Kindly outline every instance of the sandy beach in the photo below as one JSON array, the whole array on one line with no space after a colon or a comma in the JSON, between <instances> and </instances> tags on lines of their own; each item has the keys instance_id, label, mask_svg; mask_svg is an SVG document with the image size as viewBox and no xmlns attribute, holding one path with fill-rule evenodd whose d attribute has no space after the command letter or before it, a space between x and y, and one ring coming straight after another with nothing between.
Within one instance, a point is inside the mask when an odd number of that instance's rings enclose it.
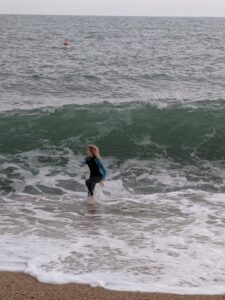
<instances>
[{"instance_id":1,"label":"sandy beach","mask_svg":"<svg viewBox=\"0 0 225 300\"><path fill-rule=\"evenodd\" d=\"M1 272L0 275L0 300L29 300L33 299L38 300L99 300L188 300L225 300L225 295L217 296L185 296L179 295L142 293L138 292L133 293L129 292L121 292L106 290L102 288L93 288L86 285L72 284L56 285L41 283L35 279L23 273Z\"/></svg>"}]
</instances>

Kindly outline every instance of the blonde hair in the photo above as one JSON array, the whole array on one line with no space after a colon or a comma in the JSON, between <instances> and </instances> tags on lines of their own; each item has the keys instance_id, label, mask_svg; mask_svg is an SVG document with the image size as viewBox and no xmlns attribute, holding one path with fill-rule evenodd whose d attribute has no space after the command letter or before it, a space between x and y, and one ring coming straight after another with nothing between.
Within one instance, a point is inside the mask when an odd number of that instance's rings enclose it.
<instances>
[{"instance_id":1,"label":"blonde hair","mask_svg":"<svg viewBox=\"0 0 225 300\"><path fill-rule=\"evenodd\" d=\"M100 153L99 148L95 145L91 144L90 143L87 147L91 154L97 158L100 158Z\"/></svg>"}]
</instances>

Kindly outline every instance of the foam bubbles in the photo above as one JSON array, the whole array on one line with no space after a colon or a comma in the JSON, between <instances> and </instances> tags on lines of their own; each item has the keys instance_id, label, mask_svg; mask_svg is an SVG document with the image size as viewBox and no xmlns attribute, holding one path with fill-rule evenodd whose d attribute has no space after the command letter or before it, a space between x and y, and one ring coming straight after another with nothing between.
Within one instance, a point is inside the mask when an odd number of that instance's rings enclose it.
<instances>
[{"instance_id":1,"label":"foam bubbles","mask_svg":"<svg viewBox=\"0 0 225 300\"><path fill-rule=\"evenodd\" d=\"M192 189L184 191L154 194L150 195L123 195L112 197L99 190L102 195L98 200L98 206L94 209L88 206L85 200L85 194L78 196L33 196L25 194L6 196L1 198L1 208L2 220L0 224L1 237L0 241L1 253L0 270L21 271L29 274L44 282L58 283L77 282L119 290L135 290L155 292L165 292L195 294L219 294L224 293L224 264L225 260L224 249L225 238L224 231L224 194L212 194L204 192L197 193ZM117 185L123 190L121 182ZM109 181L106 190L111 186Z\"/></svg>"}]
</instances>

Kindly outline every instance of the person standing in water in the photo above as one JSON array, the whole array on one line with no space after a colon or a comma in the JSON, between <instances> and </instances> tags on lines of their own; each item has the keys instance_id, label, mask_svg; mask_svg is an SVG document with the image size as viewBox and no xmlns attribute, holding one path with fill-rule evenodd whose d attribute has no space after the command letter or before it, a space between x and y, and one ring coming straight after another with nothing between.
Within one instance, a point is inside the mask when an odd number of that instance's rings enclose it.
<instances>
[{"instance_id":1,"label":"person standing in water","mask_svg":"<svg viewBox=\"0 0 225 300\"><path fill-rule=\"evenodd\" d=\"M96 145L92 145L92 144L87 146L87 155L81 165L81 166L88 165L90 172L90 177L85 181L88 191L88 197L89 203L95 204L96 201L94 197L94 192L95 186L98 182L103 188L104 186L104 181L106 177L107 173L105 166L100 157L100 153L99 149Z\"/></svg>"}]
</instances>

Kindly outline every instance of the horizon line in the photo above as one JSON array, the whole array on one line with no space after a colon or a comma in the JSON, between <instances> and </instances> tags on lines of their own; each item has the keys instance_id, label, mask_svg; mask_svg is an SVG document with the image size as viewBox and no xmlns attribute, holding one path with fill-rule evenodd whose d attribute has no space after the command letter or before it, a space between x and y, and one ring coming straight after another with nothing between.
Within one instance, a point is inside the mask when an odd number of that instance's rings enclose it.
<instances>
[{"instance_id":1,"label":"horizon line","mask_svg":"<svg viewBox=\"0 0 225 300\"><path fill-rule=\"evenodd\" d=\"M225 16L215 16L199 15L194 16L188 15L187 16L181 15L123 15L97 14L51 14L43 13L45 14L33 13L0 13L0 15L12 15L31 16L68 16L87 17L131 17L156 18L225 18Z\"/></svg>"}]
</instances>

